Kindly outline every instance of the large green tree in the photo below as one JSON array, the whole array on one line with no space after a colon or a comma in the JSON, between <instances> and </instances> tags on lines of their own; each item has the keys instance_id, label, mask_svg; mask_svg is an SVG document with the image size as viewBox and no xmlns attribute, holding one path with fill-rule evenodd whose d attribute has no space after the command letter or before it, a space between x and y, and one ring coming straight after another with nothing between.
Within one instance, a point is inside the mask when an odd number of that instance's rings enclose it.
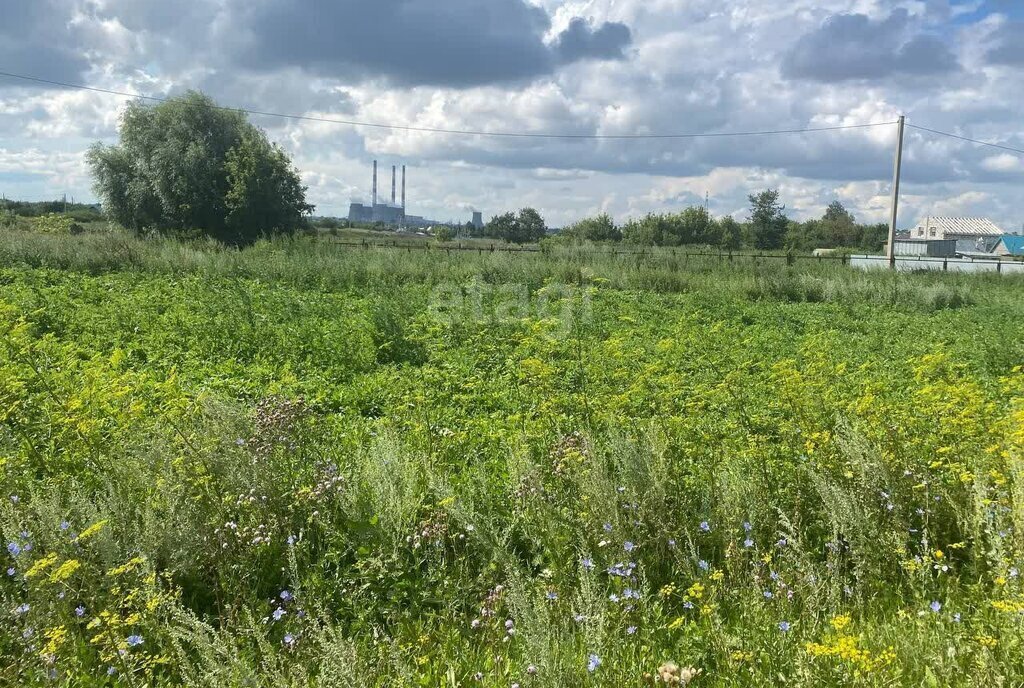
<instances>
[{"instance_id":1,"label":"large green tree","mask_svg":"<svg viewBox=\"0 0 1024 688\"><path fill-rule=\"evenodd\" d=\"M182 230L197 231L223 241L245 243L267 234L295 231L314 208L305 202L305 188L285 152L267 140L265 133L248 122L242 112L220 108L206 95L192 92L159 104L131 103L121 119L120 144L112 146L94 145L87 154L97 191L110 218L135 231L152 230L163 232Z\"/></svg>"}]
</instances>

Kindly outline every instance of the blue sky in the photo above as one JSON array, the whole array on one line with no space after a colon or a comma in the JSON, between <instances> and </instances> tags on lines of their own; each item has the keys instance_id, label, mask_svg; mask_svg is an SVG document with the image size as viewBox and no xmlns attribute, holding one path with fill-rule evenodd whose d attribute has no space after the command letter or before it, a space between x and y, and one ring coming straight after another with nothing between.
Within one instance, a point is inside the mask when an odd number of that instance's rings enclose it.
<instances>
[{"instance_id":1,"label":"blue sky","mask_svg":"<svg viewBox=\"0 0 1024 688\"><path fill-rule=\"evenodd\" d=\"M594 134L747 131L890 122L904 112L912 123L1023 148L1024 2L1017 0L451 0L177 0L7 0L0 32L0 70L137 93L169 95L196 87L228 105L315 116L457 129ZM836 198L865 220L885 220L892 163L893 126L768 138L635 141L507 140L367 129L259 117L254 120L294 156L320 214L344 214L350 201L369 197L371 161L409 166L409 212L441 219L467 219L474 208L488 216L525 205L535 205L554 226L603 210L620 218L702 202L707 191L714 214L745 216L746 194L776 186L794 218L818 216ZM0 79L0 193L18 198L93 197L83 152L94 141L115 142L122 98ZM911 130L907 139L902 225L924 214L986 215L1011 229L1024 224L1024 158Z\"/></svg>"}]
</instances>

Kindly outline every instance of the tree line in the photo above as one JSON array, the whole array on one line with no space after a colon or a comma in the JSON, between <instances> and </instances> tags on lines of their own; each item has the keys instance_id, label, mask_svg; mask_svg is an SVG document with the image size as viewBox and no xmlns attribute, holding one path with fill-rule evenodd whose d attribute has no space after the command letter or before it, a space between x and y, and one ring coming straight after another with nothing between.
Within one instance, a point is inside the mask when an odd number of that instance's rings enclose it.
<instances>
[{"instance_id":1,"label":"tree line","mask_svg":"<svg viewBox=\"0 0 1024 688\"><path fill-rule=\"evenodd\" d=\"M821 218L798 222L787 218L777 190L769 189L749 196L750 210L746 221L740 222L729 216L716 219L702 206L693 206L676 213L653 213L618 224L606 213L583 219L563 229L558 240L565 242L619 242L645 246L674 246L699 245L731 250L739 249L809 251L818 248L847 248L871 252L881 250L887 239L888 229L885 224L861 224L838 200L831 203Z\"/></svg>"}]
</instances>

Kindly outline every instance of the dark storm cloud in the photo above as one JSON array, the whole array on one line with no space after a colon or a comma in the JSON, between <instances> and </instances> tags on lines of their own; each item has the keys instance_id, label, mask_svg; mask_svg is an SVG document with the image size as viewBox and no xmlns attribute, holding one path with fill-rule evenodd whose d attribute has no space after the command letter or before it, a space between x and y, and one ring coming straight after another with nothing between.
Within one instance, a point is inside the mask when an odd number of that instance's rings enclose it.
<instances>
[{"instance_id":1,"label":"dark storm cloud","mask_svg":"<svg viewBox=\"0 0 1024 688\"><path fill-rule=\"evenodd\" d=\"M895 10L886 20L874 21L862 14L840 14L832 16L819 28L801 37L783 59L782 72L785 77L825 82L837 82L856 79L875 79L898 75L925 75L945 73L957 70L958 63L951 50L937 38L929 35L919 35L908 38L909 16L905 10Z\"/></svg>"},{"instance_id":2,"label":"dark storm cloud","mask_svg":"<svg viewBox=\"0 0 1024 688\"><path fill-rule=\"evenodd\" d=\"M3 0L0 16L0 69L8 72L30 75L53 80L76 81L88 67L88 62L81 54L73 30L68 25L70 13L67 7L60 2L44 0ZM0 78L0 88L15 86L24 87L31 83Z\"/></svg>"},{"instance_id":3,"label":"dark storm cloud","mask_svg":"<svg viewBox=\"0 0 1024 688\"><path fill-rule=\"evenodd\" d=\"M1024 66L1024 21L1011 21L1002 25L993 33L992 40L995 47L988 51L986 56L991 63L1013 66Z\"/></svg>"},{"instance_id":4,"label":"dark storm cloud","mask_svg":"<svg viewBox=\"0 0 1024 688\"><path fill-rule=\"evenodd\" d=\"M239 9L248 39L238 58L248 66L268 70L286 67L299 67L323 76L345 79L380 78L402 85L431 85L463 87L531 79L552 72L562 65L582 59L619 59L631 39L630 30L623 24L607 23L594 27L581 20L574 21L549 47L542 39L551 26L547 12L522 0L446 0L442 4L433 0L317 0L308 2L300 13L284 0L268 0L252 9Z\"/></svg>"},{"instance_id":5,"label":"dark storm cloud","mask_svg":"<svg viewBox=\"0 0 1024 688\"><path fill-rule=\"evenodd\" d=\"M565 63L590 58L611 60L624 58L624 50L631 42L631 31L626 25L619 23L605 23L595 30L583 18L574 18L568 28L559 35L555 48L558 54Z\"/></svg>"}]
</instances>

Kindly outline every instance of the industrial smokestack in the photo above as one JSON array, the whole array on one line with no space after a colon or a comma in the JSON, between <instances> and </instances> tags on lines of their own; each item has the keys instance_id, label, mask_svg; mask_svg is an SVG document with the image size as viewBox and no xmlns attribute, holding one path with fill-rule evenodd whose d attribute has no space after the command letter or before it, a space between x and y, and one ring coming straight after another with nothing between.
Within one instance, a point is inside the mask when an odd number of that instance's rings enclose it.
<instances>
[{"instance_id":1,"label":"industrial smokestack","mask_svg":"<svg viewBox=\"0 0 1024 688\"><path fill-rule=\"evenodd\" d=\"M377 204L377 162L375 159L373 162L372 195L372 203L371 207L375 207Z\"/></svg>"},{"instance_id":2,"label":"industrial smokestack","mask_svg":"<svg viewBox=\"0 0 1024 688\"><path fill-rule=\"evenodd\" d=\"M393 207L396 203L396 165L392 165L392 170L391 203Z\"/></svg>"},{"instance_id":3,"label":"industrial smokestack","mask_svg":"<svg viewBox=\"0 0 1024 688\"><path fill-rule=\"evenodd\" d=\"M406 206L406 167L404 164L402 167L402 175L401 198L401 203L404 215L404 213Z\"/></svg>"}]
</instances>

